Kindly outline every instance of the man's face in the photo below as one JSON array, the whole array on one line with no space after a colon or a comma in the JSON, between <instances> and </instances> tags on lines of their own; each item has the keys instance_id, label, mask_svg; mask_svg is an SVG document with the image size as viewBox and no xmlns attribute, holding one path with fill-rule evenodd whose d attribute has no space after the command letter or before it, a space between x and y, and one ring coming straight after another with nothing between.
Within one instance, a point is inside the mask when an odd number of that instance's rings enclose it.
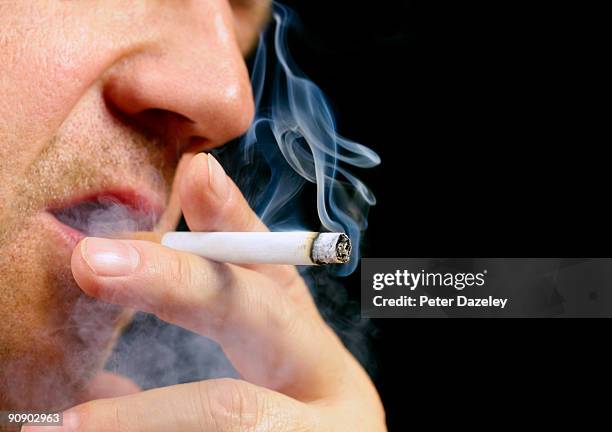
<instances>
[{"instance_id":1,"label":"man's face","mask_svg":"<svg viewBox=\"0 0 612 432\"><path fill-rule=\"evenodd\" d=\"M173 229L181 212L171 184L186 159L196 151L212 149L245 132L253 115L252 95L243 56L252 46L269 13L268 0L200 0L180 1L136 0L0 0L0 318L0 408L57 409L72 404L90 377L102 364L127 312L86 298L74 283L69 265L72 250L85 231L91 234L110 233L126 229Z\"/></svg>"}]
</instances>

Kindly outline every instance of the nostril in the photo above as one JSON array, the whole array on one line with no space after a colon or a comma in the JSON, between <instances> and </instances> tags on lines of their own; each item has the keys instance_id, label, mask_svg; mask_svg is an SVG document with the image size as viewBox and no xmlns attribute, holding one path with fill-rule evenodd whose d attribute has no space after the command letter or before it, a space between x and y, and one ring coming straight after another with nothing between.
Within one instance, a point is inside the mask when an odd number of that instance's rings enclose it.
<instances>
[{"instance_id":1,"label":"nostril","mask_svg":"<svg viewBox=\"0 0 612 432\"><path fill-rule=\"evenodd\" d=\"M171 139L183 141L187 141L189 137L193 135L193 130L195 127L195 122L182 114L167 110L158 108L150 108L142 110L138 112L127 112L117 105L111 99L106 98L105 103L108 110L116 119L146 135L162 138L166 140Z\"/></svg>"},{"instance_id":2,"label":"nostril","mask_svg":"<svg viewBox=\"0 0 612 432\"><path fill-rule=\"evenodd\" d=\"M202 151L208 151L216 147L209 139L199 136L191 136L184 147L180 149L182 153L196 153Z\"/></svg>"},{"instance_id":3,"label":"nostril","mask_svg":"<svg viewBox=\"0 0 612 432\"><path fill-rule=\"evenodd\" d=\"M155 108L150 108L134 114L127 115L125 120L132 126L142 131L143 133L166 139L171 138L175 138L184 139L189 130L193 128L194 122L188 118L180 114L167 110Z\"/></svg>"},{"instance_id":4,"label":"nostril","mask_svg":"<svg viewBox=\"0 0 612 432\"><path fill-rule=\"evenodd\" d=\"M110 114L120 122L146 136L153 139L161 139L164 145L171 143L178 155L188 152L196 152L204 150L208 150L213 147L208 139L197 133L197 124L192 120L186 116L172 111L158 108L150 108L134 113L127 113L109 99L105 99L105 104Z\"/></svg>"},{"instance_id":5,"label":"nostril","mask_svg":"<svg viewBox=\"0 0 612 432\"><path fill-rule=\"evenodd\" d=\"M150 108L130 116L134 125L138 127L147 133L166 138L170 137L174 138L185 137L185 132L193 128L194 122L184 115L174 112L162 109L154 108Z\"/></svg>"},{"instance_id":6,"label":"nostril","mask_svg":"<svg viewBox=\"0 0 612 432\"><path fill-rule=\"evenodd\" d=\"M209 139L197 134L198 125L192 120L181 114L166 110L152 108L131 116L132 126L140 129L143 133L150 134L162 138L167 142L173 142L179 155L187 152L196 152L205 150L209 150L213 147Z\"/></svg>"}]
</instances>

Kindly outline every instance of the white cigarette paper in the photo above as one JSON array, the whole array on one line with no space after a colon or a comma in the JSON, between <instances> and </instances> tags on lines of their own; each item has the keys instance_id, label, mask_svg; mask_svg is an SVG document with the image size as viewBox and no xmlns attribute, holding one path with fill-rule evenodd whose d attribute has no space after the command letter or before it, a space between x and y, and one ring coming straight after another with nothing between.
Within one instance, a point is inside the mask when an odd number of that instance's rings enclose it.
<instances>
[{"instance_id":1,"label":"white cigarette paper","mask_svg":"<svg viewBox=\"0 0 612 432\"><path fill-rule=\"evenodd\" d=\"M299 265L341 264L349 261L351 249L350 239L342 233L294 232L169 232L164 234L161 241L162 245L178 250L189 252L215 261L239 264L256 264L261 263Z\"/></svg>"}]
</instances>

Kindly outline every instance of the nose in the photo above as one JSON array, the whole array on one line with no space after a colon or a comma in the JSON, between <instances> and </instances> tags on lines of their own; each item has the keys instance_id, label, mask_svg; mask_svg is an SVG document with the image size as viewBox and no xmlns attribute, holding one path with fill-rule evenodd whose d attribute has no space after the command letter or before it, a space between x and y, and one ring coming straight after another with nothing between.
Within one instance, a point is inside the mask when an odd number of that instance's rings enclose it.
<instances>
[{"instance_id":1,"label":"nose","mask_svg":"<svg viewBox=\"0 0 612 432\"><path fill-rule=\"evenodd\" d=\"M103 95L108 106L122 119L146 133L161 137L176 146L182 151L194 151L214 148L244 133L252 121L254 107L248 72L235 36L233 19L225 1L214 0L203 2L184 2L180 7L165 10L161 17L151 18L151 26L158 25L160 30L154 32L155 37L113 66L107 73L103 82Z\"/></svg>"}]
</instances>

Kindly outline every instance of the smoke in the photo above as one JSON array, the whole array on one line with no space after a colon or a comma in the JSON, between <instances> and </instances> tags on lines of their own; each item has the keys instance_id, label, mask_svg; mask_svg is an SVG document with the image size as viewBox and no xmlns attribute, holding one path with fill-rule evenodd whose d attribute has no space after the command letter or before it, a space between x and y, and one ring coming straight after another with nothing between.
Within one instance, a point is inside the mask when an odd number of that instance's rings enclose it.
<instances>
[{"instance_id":1,"label":"smoke","mask_svg":"<svg viewBox=\"0 0 612 432\"><path fill-rule=\"evenodd\" d=\"M207 338L161 321L152 315L138 312L120 340L107 364L106 369L129 377L144 389L200 380L227 377L237 378L239 376L217 343Z\"/></svg>"},{"instance_id":2,"label":"smoke","mask_svg":"<svg viewBox=\"0 0 612 432\"><path fill-rule=\"evenodd\" d=\"M112 196L99 196L92 200L82 202L78 204L52 212L59 221L84 233L88 236L103 237L112 237L117 234L138 231L148 231L153 229L158 217L152 212L142 208L134 208L120 202Z\"/></svg>"},{"instance_id":3,"label":"smoke","mask_svg":"<svg viewBox=\"0 0 612 432\"><path fill-rule=\"evenodd\" d=\"M348 265L335 267L338 275L348 275L354 271L358 263L361 236L367 225L367 214L369 207L375 204L375 198L367 186L351 173L351 168L369 168L381 163L378 155L367 147L343 137L337 133L332 109L321 89L304 75L291 57L287 43L288 31L299 24L297 17L288 7L275 3L273 16L275 24L268 32L272 32L272 47L268 47L266 40L271 35L263 33L254 58L251 77L256 107L256 118L251 127L237 146L231 146L218 152L229 172L241 188L262 220L274 231L295 229L304 225L296 208L303 186L308 182L316 185L316 205L318 218L325 230L347 233L353 242L353 258Z\"/></svg>"},{"instance_id":4,"label":"smoke","mask_svg":"<svg viewBox=\"0 0 612 432\"><path fill-rule=\"evenodd\" d=\"M367 335L372 329L367 320L360 319L358 304L350 300L345 287L329 275L331 271L342 277L353 272L358 264L361 236L367 225L368 208L376 202L368 187L350 172L352 168L372 168L380 162L378 155L369 148L338 135L331 106L322 91L302 73L291 57L287 43L288 31L298 24L296 15L285 6L274 4L274 25L262 34L253 60L251 77L256 105L256 120L242 139L215 151L228 173L232 177L262 220L274 231L305 229L307 213L316 205L318 220L325 230L346 232L353 242L353 256L349 265L303 269L302 274L311 289L323 316L362 363L368 363ZM129 376L144 389L171 384L220 377L238 377L237 373L215 342L177 327L166 324L147 314L137 314L133 322L124 334L107 365L107 369ZM315 196L311 197L304 190L309 183L315 186Z\"/></svg>"}]
</instances>

